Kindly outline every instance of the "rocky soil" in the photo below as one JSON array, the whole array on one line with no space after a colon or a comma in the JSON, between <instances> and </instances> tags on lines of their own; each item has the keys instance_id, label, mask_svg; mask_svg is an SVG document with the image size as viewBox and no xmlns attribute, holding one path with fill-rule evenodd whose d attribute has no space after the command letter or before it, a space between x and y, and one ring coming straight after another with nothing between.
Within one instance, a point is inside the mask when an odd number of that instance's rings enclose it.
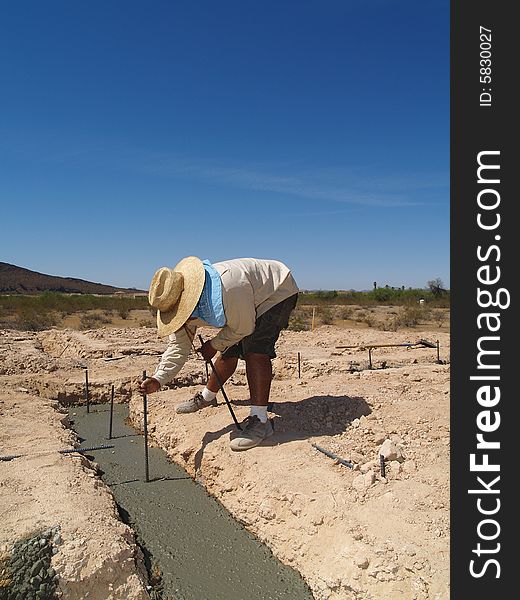
<instances>
[{"instance_id":1,"label":"rocky soil","mask_svg":"<svg viewBox=\"0 0 520 600\"><path fill-rule=\"evenodd\" d=\"M199 389L205 380L204 363L193 354L175 384L149 398L150 436L206 488L239 520L267 544L280 559L300 571L318 600L441 600L449 598L449 334L412 330L392 332L322 326L312 332L282 332L271 395L275 435L264 445L243 453L232 453L228 446L232 422L225 404L190 415L177 415L173 407ZM46 543L52 554L45 584L54 584L63 598L146 598L146 586L138 550L128 527L119 521L112 497L86 458L66 456L53 452L1 462L2 475L0 489L0 538L5 582L9 577L9 556L14 544L58 528ZM83 402L85 370L88 366L91 400L97 402L108 401L111 383L115 385L117 401L129 401L136 426L141 424L142 402L131 384L146 370L151 375L165 345L153 329L101 329L89 331L53 330L36 333L0 332L0 382L1 456L70 447L77 443L57 403ZM225 387L240 419L248 415L248 391L243 364ZM441 365L435 349L419 347L378 348L372 351L373 370L369 370L367 349L339 350L335 346L414 342L423 338L440 342ZM320 453L314 443L356 465L353 470ZM380 453L385 456L385 477L381 473ZM298 351L301 358L301 378L298 374Z\"/></svg>"}]
</instances>

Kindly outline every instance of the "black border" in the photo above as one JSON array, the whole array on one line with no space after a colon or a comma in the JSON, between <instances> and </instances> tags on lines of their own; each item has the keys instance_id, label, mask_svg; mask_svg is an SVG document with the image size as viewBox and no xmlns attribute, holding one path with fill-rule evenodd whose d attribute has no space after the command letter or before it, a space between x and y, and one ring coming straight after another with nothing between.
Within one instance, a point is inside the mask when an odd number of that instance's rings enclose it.
<instances>
[{"instance_id":1,"label":"black border","mask_svg":"<svg viewBox=\"0 0 520 600\"><path fill-rule=\"evenodd\" d=\"M520 271L516 259L520 255L516 241L520 239L514 216L516 204L520 204L519 194L513 187L520 169L515 146L518 130L518 122L513 103L518 104L514 90L518 69L515 57L520 56L516 42L515 3L503 1L451 1L451 289L452 293L451 416L452 439L451 488L451 598L496 599L515 597L519 594L513 578L516 570L513 565L517 527L511 508L516 506L514 487L519 478L514 468L514 455L520 435L520 421L516 421L517 388L514 369L520 374L516 353L520 351L520 341L517 337L515 279ZM488 310L479 308L477 299L478 280L476 271L483 263L477 259L477 246L487 247L495 242L495 234L500 234L500 262L495 262L496 252L488 262L501 268L501 280L495 287L507 288L512 296L509 308L499 311L501 323L499 348L501 400L495 410L500 411L501 425L493 438L501 442L500 450L490 451L490 460L500 463L500 510L494 517L500 524L500 536L493 542L486 542L489 549L499 541L501 550L487 556L500 562L500 577L496 579L497 569L489 564L483 576L477 579L470 574L469 565L472 559L479 561L475 570L480 572L485 560L484 554L479 558L472 551L479 541L477 527L480 520L487 517L480 515L475 504L478 496L467 493L475 486L477 473L470 472L469 455L476 451L477 415L482 408L476 401L476 392L481 383L469 380L471 375L482 374L477 368L477 339L486 333L477 328L477 315ZM482 187L477 180L477 155L486 150L500 150L500 184L494 187L500 192L500 228L492 232L480 230L477 224L477 196ZM492 30L491 83L480 83L480 25ZM480 106L479 97L485 87L492 91L491 106Z\"/></svg>"}]
</instances>

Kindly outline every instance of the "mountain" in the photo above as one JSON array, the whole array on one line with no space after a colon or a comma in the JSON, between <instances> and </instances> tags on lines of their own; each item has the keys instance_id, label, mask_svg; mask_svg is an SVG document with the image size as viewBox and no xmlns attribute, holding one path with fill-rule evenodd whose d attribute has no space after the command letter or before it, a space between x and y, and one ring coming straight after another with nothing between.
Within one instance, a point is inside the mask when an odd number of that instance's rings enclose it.
<instances>
[{"instance_id":1,"label":"mountain","mask_svg":"<svg viewBox=\"0 0 520 600\"><path fill-rule=\"evenodd\" d=\"M0 262L0 294L35 294L47 291L67 293L96 294L103 294L110 295L119 292L123 292L129 294L145 292L134 288L120 288L104 284L91 282L80 279L65 277L61 277L44 274L3 262Z\"/></svg>"}]
</instances>

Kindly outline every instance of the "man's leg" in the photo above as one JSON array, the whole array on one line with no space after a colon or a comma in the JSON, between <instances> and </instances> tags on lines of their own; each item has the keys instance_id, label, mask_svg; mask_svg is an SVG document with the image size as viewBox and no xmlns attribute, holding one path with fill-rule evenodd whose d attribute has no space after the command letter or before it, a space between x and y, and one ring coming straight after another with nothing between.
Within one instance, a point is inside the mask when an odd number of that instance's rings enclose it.
<instances>
[{"instance_id":1,"label":"man's leg","mask_svg":"<svg viewBox=\"0 0 520 600\"><path fill-rule=\"evenodd\" d=\"M272 378L272 363L270 357L265 354L254 353L250 352L245 355L246 368L246 372L250 393L251 404L255 406L263 406L267 407L269 398L270 389Z\"/></svg>"},{"instance_id":2,"label":"man's leg","mask_svg":"<svg viewBox=\"0 0 520 600\"><path fill-rule=\"evenodd\" d=\"M214 362L214 366L223 385L235 371L238 363L238 357L233 356L229 357L224 357L220 354ZM220 387L216 376L211 369L211 374L205 387L211 392L215 394L219 391Z\"/></svg>"},{"instance_id":3,"label":"man's leg","mask_svg":"<svg viewBox=\"0 0 520 600\"><path fill-rule=\"evenodd\" d=\"M272 365L270 356L266 354L247 352L245 356L247 381L249 385L251 405L249 417L244 422L245 428L232 439L230 447L235 451L246 450L256 446L273 434L273 427L267 416L267 411L272 375Z\"/></svg>"},{"instance_id":4,"label":"man's leg","mask_svg":"<svg viewBox=\"0 0 520 600\"><path fill-rule=\"evenodd\" d=\"M272 422L268 418L267 414L272 376L272 358L276 357L275 346L281 330L288 326L289 317L297 302L297 293L291 297L281 302L262 315L257 318L254 332L242 340L241 344L246 364L246 373L249 386L251 403L250 416L243 422L246 424L244 430L238 433L231 441L231 449L235 451L246 450L256 446L274 433Z\"/></svg>"},{"instance_id":5,"label":"man's leg","mask_svg":"<svg viewBox=\"0 0 520 600\"><path fill-rule=\"evenodd\" d=\"M193 398L177 406L176 413L192 413L208 406L217 406L216 395L220 388L217 377L212 371L205 388L201 391L197 392ZM224 356L220 355L214 362L215 369L217 370L221 382L225 383L234 372L239 358L235 356Z\"/></svg>"}]
</instances>

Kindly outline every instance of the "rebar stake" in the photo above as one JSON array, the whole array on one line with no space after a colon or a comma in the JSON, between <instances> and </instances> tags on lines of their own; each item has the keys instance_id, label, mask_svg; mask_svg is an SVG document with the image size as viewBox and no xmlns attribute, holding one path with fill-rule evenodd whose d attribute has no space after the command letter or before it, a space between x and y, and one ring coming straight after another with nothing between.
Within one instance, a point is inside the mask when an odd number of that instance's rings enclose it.
<instances>
[{"instance_id":1,"label":"rebar stake","mask_svg":"<svg viewBox=\"0 0 520 600\"><path fill-rule=\"evenodd\" d=\"M354 464L340 457L336 454L329 451L318 445L314 443L310 444L316 449L330 458L331 458L339 462L339 463L352 469L354 469Z\"/></svg>"},{"instance_id":2,"label":"rebar stake","mask_svg":"<svg viewBox=\"0 0 520 600\"><path fill-rule=\"evenodd\" d=\"M301 376L301 359L300 352L297 353L298 361L298 377L300 380Z\"/></svg>"},{"instance_id":3,"label":"rebar stake","mask_svg":"<svg viewBox=\"0 0 520 600\"><path fill-rule=\"evenodd\" d=\"M369 369L372 369L372 359L371 354L372 348L370 347L368 348L369 358Z\"/></svg>"},{"instance_id":4,"label":"rebar stake","mask_svg":"<svg viewBox=\"0 0 520 600\"><path fill-rule=\"evenodd\" d=\"M222 381L211 359L206 361L211 367L223 396L225 400L234 422L237 428L242 431L242 428L239 423L234 413L233 409L225 391L223 385ZM201 335L199 335L199 340L202 345L205 343Z\"/></svg>"},{"instance_id":5,"label":"rebar stake","mask_svg":"<svg viewBox=\"0 0 520 600\"><path fill-rule=\"evenodd\" d=\"M144 438L145 464L145 481L149 483L149 472L148 449L148 443L147 420L147 396L145 393L143 396L143 406ZM147 379L146 370L143 373L143 381Z\"/></svg>"},{"instance_id":6,"label":"rebar stake","mask_svg":"<svg viewBox=\"0 0 520 600\"><path fill-rule=\"evenodd\" d=\"M89 401L89 388L88 373L88 369L86 369L85 372L85 388L86 408L86 412L88 413L90 412Z\"/></svg>"},{"instance_id":7,"label":"rebar stake","mask_svg":"<svg viewBox=\"0 0 520 600\"><path fill-rule=\"evenodd\" d=\"M111 388L111 397L110 408L109 429L109 434L108 439L112 439L113 416L114 400L114 385L112 385Z\"/></svg>"},{"instance_id":8,"label":"rebar stake","mask_svg":"<svg viewBox=\"0 0 520 600\"><path fill-rule=\"evenodd\" d=\"M385 459L384 455L380 454L379 459L380 457L380 467L381 475L382 477L386 477L385 460Z\"/></svg>"},{"instance_id":9,"label":"rebar stake","mask_svg":"<svg viewBox=\"0 0 520 600\"><path fill-rule=\"evenodd\" d=\"M101 445L99 446L95 446L83 448L77 448L57 450L53 450L41 451L28 454L17 454L0 456L0 461L10 461L22 457L26 457L39 456L56 452L60 454L64 454L81 453L89 451L98 450L102 450L107 449L114 448L114 445Z\"/></svg>"},{"instance_id":10,"label":"rebar stake","mask_svg":"<svg viewBox=\"0 0 520 600\"><path fill-rule=\"evenodd\" d=\"M437 350L437 363L440 364L441 364L440 355L440 346L439 341L438 339L436 344Z\"/></svg>"}]
</instances>

